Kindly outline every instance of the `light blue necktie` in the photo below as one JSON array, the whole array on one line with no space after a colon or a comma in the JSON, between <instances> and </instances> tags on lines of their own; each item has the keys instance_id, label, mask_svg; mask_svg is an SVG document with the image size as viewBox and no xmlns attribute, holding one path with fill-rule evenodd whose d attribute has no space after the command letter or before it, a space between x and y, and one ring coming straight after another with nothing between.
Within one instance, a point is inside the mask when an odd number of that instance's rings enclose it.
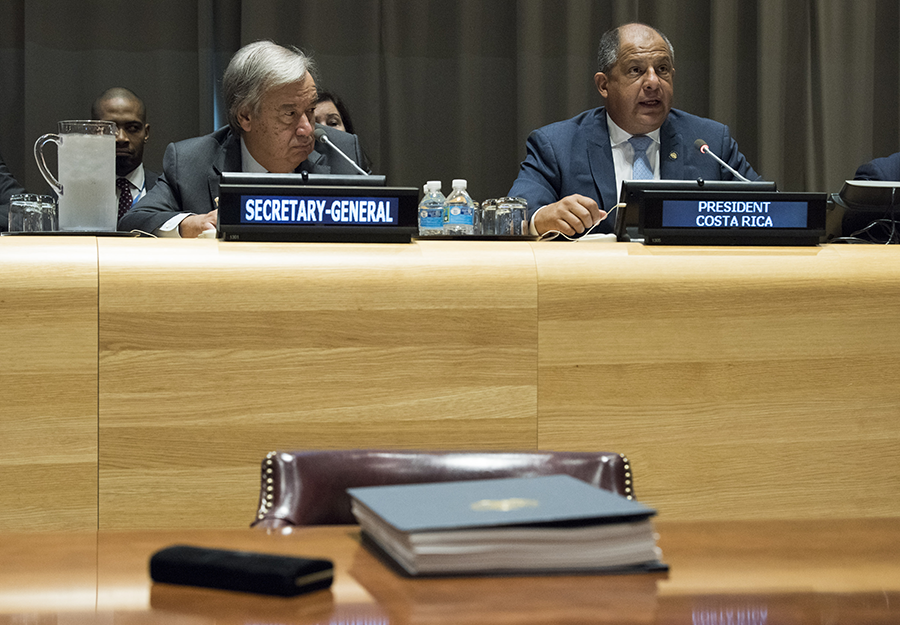
<instances>
[{"instance_id":1,"label":"light blue necktie","mask_svg":"<svg viewBox=\"0 0 900 625\"><path fill-rule=\"evenodd\" d=\"M632 178L636 180L648 180L653 179L653 171L650 165L646 151L652 142L652 138L645 135L637 135L630 138L629 142L634 149L633 172Z\"/></svg>"}]
</instances>

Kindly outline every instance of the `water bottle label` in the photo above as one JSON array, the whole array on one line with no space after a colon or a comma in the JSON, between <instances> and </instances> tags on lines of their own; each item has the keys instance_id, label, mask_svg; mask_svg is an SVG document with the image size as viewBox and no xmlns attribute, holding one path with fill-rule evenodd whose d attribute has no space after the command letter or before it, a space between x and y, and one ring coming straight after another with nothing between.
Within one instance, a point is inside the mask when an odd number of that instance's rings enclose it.
<instances>
[{"instance_id":1,"label":"water bottle label","mask_svg":"<svg viewBox=\"0 0 900 625\"><path fill-rule=\"evenodd\" d=\"M443 209L439 208L437 209L423 209L419 211L419 227L423 229L431 229L442 230L444 222Z\"/></svg>"},{"instance_id":2,"label":"water bottle label","mask_svg":"<svg viewBox=\"0 0 900 625\"><path fill-rule=\"evenodd\" d=\"M452 225L463 225L474 226L474 207L458 206L460 207L455 206L449 209L448 223Z\"/></svg>"}]
</instances>

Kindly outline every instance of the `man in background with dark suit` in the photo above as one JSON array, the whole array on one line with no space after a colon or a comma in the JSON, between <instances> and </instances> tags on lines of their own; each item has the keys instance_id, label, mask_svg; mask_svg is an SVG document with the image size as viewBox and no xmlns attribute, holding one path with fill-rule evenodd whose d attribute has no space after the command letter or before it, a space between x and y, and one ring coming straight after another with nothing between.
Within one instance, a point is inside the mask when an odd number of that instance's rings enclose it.
<instances>
[{"instance_id":1,"label":"man in background with dark suit","mask_svg":"<svg viewBox=\"0 0 900 625\"><path fill-rule=\"evenodd\" d=\"M320 146L315 139L316 84L311 71L312 60L297 49L282 47L267 40L245 45L232 58L223 76L223 91L230 125L209 135L169 144L164 157L163 175L155 188L119 221L118 230L139 230L160 236L189 237L208 236L216 232L220 172L279 173L297 172L351 174L359 173L328 146ZM355 135L321 126L331 141L358 164L362 162L362 153Z\"/></svg>"},{"instance_id":2,"label":"man in background with dark suit","mask_svg":"<svg viewBox=\"0 0 900 625\"><path fill-rule=\"evenodd\" d=\"M157 173L145 169L143 165L143 154L145 145L149 139L150 126L146 119L146 108L142 100L129 89L121 87L113 87L102 93L93 103L91 111L91 119L115 122L117 126L116 143L116 191L120 218L155 185L159 177Z\"/></svg>"},{"instance_id":3,"label":"man in background with dark suit","mask_svg":"<svg viewBox=\"0 0 900 625\"><path fill-rule=\"evenodd\" d=\"M11 195L25 193L25 191L13 176L0 155L0 231L8 231L8 212Z\"/></svg>"},{"instance_id":4,"label":"man in background with dark suit","mask_svg":"<svg viewBox=\"0 0 900 625\"><path fill-rule=\"evenodd\" d=\"M879 207L874 206L867 209L863 208L847 209L843 212L841 223L841 230L845 240L860 240L879 244L898 243L898 238L896 234L898 223L895 213L889 205ZM854 180L893 182L900 184L900 152L884 157L876 158L869 162L859 166L854 176Z\"/></svg>"},{"instance_id":5,"label":"man in background with dark suit","mask_svg":"<svg viewBox=\"0 0 900 625\"><path fill-rule=\"evenodd\" d=\"M900 152L885 157L877 158L859 167L856 172L854 179L859 180L893 181L900 181Z\"/></svg>"},{"instance_id":6,"label":"man in background with dark suit","mask_svg":"<svg viewBox=\"0 0 900 625\"><path fill-rule=\"evenodd\" d=\"M632 179L679 179L732 180L732 175L708 155L701 154L693 143L701 138L712 151L750 180L759 178L739 151L726 126L673 108L674 50L667 37L656 29L642 24L627 24L602 35L598 53L599 70L594 77L597 89L607 106L587 111L571 119L546 126L532 132L527 141L527 154L509 194L528 200L533 233L559 232L568 236L576 236L597 225L591 232L610 233L614 227L613 219L605 219L618 201L622 181Z\"/></svg>"}]
</instances>

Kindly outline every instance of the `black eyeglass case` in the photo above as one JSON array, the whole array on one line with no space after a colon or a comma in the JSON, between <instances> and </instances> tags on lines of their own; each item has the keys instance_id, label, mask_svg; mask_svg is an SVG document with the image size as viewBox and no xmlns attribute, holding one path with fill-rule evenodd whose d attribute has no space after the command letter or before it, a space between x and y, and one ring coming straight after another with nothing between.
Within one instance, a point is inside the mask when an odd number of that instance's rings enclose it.
<instances>
[{"instance_id":1,"label":"black eyeglass case","mask_svg":"<svg viewBox=\"0 0 900 625\"><path fill-rule=\"evenodd\" d=\"M183 545L173 545L157 552L150 558L150 576L154 582L290 597L330 587L333 580L333 563L329 560L294 557L253 552L206 548Z\"/></svg>"}]
</instances>

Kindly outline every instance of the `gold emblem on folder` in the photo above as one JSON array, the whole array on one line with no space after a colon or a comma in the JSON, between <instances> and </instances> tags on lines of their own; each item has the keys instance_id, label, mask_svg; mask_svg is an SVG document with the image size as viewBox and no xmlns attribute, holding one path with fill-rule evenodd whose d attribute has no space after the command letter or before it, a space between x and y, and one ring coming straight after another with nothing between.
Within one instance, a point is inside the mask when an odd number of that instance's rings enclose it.
<instances>
[{"instance_id":1,"label":"gold emblem on folder","mask_svg":"<svg viewBox=\"0 0 900 625\"><path fill-rule=\"evenodd\" d=\"M509 511L527 507L535 507L539 506L539 502L533 499L515 498L508 498L510 499L494 500L486 499L474 502L470 506L473 511Z\"/></svg>"}]
</instances>

